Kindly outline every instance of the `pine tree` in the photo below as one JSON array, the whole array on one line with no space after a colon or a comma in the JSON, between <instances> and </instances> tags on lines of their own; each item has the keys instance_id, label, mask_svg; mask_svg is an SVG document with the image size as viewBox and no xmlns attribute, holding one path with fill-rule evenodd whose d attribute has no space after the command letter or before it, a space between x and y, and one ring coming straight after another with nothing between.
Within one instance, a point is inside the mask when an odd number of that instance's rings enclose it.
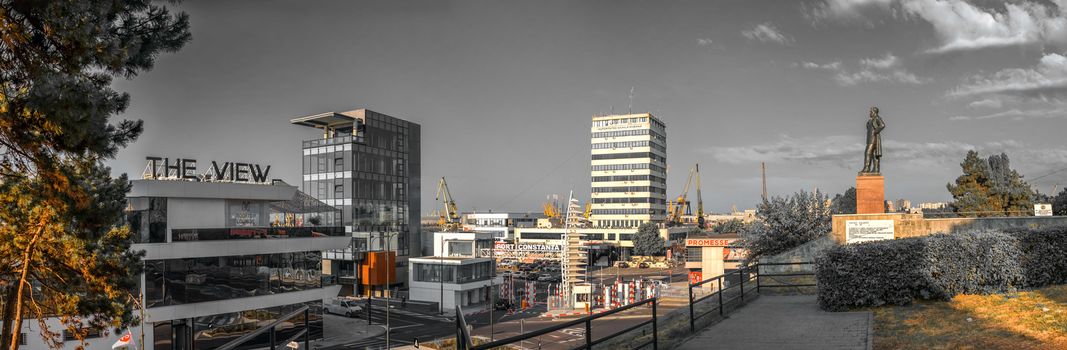
<instances>
[{"instance_id":1,"label":"pine tree","mask_svg":"<svg viewBox=\"0 0 1067 350\"><path fill-rule=\"evenodd\" d=\"M639 227L633 238L633 251L635 255L642 256L658 256L665 254L665 245L664 240L660 235L658 226L653 223L645 223Z\"/></svg>"},{"instance_id":2,"label":"pine tree","mask_svg":"<svg viewBox=\"0 0 1067 350\"><path fill-rule=\"evenodd\" d=\"M966 217L1014 216L1032 215L1034 189L1023 180L1021 175L1010 167L1010 162L1006 154L994 155L985 160L981 159L976 151L968 152L961 166L964 173L956 179L955 184L948 183L947 187L954 199L952 206L958 215Z\"/></svg>"},{"instance_id":3,"label":"pine tree","mask_svg":"<svg viewBox=\"0 0 1067 350\"><path fill-rule=\"evenodd\" d=\"M1007 216L1023 216L1032 215L1033 211L1033 203L1034 191L1032 187L1023 180L1021 175L1015 170L1010 167L1010 162L1006 154L1002 153L999 155L990 156L988 160L992 185L991 192L1000 198L1000 201L1003 205L1001 209Z\"/></svg>"},{"instance_id":4,"label":"pine tree","mask_svg":"<svg viewBox=\"0 0 1067 350\"><path fill-rule=\"evenodd\" d=\"M47 328L45 317L59 317L68 331L81 341L90 329L106 331L125 327L133 322L131 293L141 266L139 253L130 252L129 230L120 222L129 185L125 175L113 179L104 163L142 132L142 121L123 120L113 123L110 118L125 111L130 97L111 88L111 79L116 76L128 78L151 68L158 53L176 51L190 39L186 14L175 14L146 0L87 1L40 1L14 0L0 2L0 198L0 311L3 317L0 350L18 349L23 318L38 318L40 335L52 349L62 346L62 330Z\"/></svg>"},{"instance_id":5,"label":"pine tree","mask_svg":"<svg viewBox=\"0 0 1067 350\"><path fill-rule=\"evenodd\" d=\"M1053 197L1051 202L1053 209L1055 215L1067 215L1067 188L1065 188L1054 197Z\"/></svg>"},{"instance_id":6,"label":"pine tree","mask_svg":"<svg viewBox=\"0 0 1067 350\"><path fill-rule=\"evenodd\" d=\"M831 201L830 209L832 214L856 214L856 187L851 187L842 194L837 194Z\"/></svg>"},{"instance_id":7,"label":"pine tree","mask_svg":"<svg viewBox=\"0 0 1067 350\"><path fill-rule=\"evenodd\" d=\"M826 204L826 196L818 191L811 193L802 190L789 197L781 197L775 196L765 200L757 207L757 221L746 226L741 233L742 242L748 253L747 259L755 260L763 256L778 254L828 234L831 230L831 216L830 211Z\"/></svg>"},{"instance_id":8,"label":"pine tree","mask_svg":"<svg viewBox=\"0 0 1067 350\"><path fill-rule=\"evenodd\" d=\"M964 173L956 179L954 184L948 183L947 187L954 199L952 206L957 213L962 216L1003 216L1001 209L1003 207L998 198L991 193L992 182L987 162L981 159L976 151L970 150L961 164Z\"/></svg>"}]
</instances>

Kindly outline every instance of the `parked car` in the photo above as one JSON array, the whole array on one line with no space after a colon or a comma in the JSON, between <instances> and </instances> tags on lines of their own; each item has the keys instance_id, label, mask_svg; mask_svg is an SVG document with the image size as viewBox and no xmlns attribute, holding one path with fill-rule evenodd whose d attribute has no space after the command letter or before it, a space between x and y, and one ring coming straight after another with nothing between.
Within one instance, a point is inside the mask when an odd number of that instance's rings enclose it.
<instances>
[{"instance_id":1,"label":"parked car","mask_svg":"<svg viewBox=\"0 0 1067 350\"><path fill-rule=\"evenodd\" d=\"M618 262L617 262L616 266L619 268L629 268L630 266L630 264L626 262L622 261Z\"/></svg>"},{"instance_id":2,"label":"parked car","mask_svg":"<svg viewBox=\"0 0 1067 350\"><path fill-rule=\"evenodd\" d=\"M658 261L651 264L650 265L651 268L665 269L670 268L669 264L666 264L668 263L662 261Z\"/></svg>"},{"instance_id":3,"label":"parked car","mask_svg":"<svg viewBox=\"0 0 1067 350\"><path fill-rule=\"evenodd\" d=\"M638 264L638 268L643 269L649 268L650 266L651 265L646 262L642 262Z\"/></svg>"},{"instance_id":4,"label":"parked car","mask_svg":"<svg viewBox=\"0 0 1067 350\"><path fill-rule=\"evenodd\" d=\"M510 300L504 299L498 299L494 305L494 309L497 310L507 310L512 308L513 304Z\"/></svg>"},{"instance_id":5,"label":"parked car","mask_svg":"<svg viewBox=\"0 0 1067 350\"><path fill-rule=\"evenodd\" d=\"M349 300L336 298L328 300L325 304L326 312L341 315L348 317L354 317L359 314L363 310L361 306L357 305L358 302L354 300Z\"/></svg>"}]
</instances>

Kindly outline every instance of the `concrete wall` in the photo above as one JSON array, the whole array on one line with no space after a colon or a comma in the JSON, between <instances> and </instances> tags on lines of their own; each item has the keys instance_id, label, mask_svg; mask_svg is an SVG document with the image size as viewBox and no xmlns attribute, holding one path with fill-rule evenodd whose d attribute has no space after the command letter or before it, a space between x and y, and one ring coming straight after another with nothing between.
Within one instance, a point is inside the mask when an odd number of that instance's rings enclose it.
<instances>
[{"instance_id":1,"label":"concrete wall","mask_svg":"<svg viewBox=\"0 0 1067 350\"><path fill-rule=\"evenodd\" d=\"M849 220L894 220L894 238L901 238L923 236L939 233L951 233L965 230L982 229L1027 228L1035 228L1062 225L1067 225L1067 216L1037 217L997 217L975 218L946 218L926 219L920 214L887 213L889 214L856 214L834 215L832 221L832 236L835 242L845 243L845 222Z\"/></svg>"},{"instance_id":2,"label":"concrete wall","mask_svg":"<svg viewBox=\"0 0 1067 350\"><path fill-rule=\"evenodd\" d=\"M443 308L447 311L450 310L455 310L456 302L460 300L461 306L465 306L481 302L488 300L488 295L484 291L486 287L490 285L490 280L486 280L462 284L443 283L444 292ZM441 293L442 284L438 282L425 282L409 281L409 298L414 301L441 302ZM483 299L481 300L469 300L465 293L474 290L479 290L473 294L475 299Z\"/></svg>"},{"instance_id":3,"label":"concrete wall","mask_svg":"<svg viewBox=\"0 0 1067 350\"><path fill-rule=\"evenodd\" d=\"M813 262L817 256L827 249L834 247L838 245L833 238L829 236L825 236L809 242L808 242L781 254L761 258L759 263L778 263L801 262ZM761 267L761 272L773 274L803 271L812 271L814 265L785 265L777 266L772 265Z\"/></svg>"},{"instance_id":4,"label":"concrete wall","mask_svg":"<svg viewBox=\"0 0 1067 350\"><path fill-rule=\"evenodd\" d=\"M205 228L222 228L227 227L226 222L226 200L222 199L178 198L168 198L167 203L167 217L168 229Z\"/></svg>"}]
</instances>

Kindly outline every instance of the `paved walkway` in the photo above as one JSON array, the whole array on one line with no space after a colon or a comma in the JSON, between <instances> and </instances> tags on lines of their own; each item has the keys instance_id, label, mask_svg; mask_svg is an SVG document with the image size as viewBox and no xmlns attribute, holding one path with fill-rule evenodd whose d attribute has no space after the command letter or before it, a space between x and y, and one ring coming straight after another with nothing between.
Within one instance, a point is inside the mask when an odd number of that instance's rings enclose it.
<instances>
[{"instance_id":1,"label":"paved walkway","mask_svg":"<svg viewBox=\"0 0 1067 350\"><path fill-rule=\"evenodd\" d=\"M871 349L873 320L870 312L826 312L819 310L815 296L771 296L763 295L733 313L726 319L701 331L693 338L682 344L678 349Z\"/></svg>"}]
</instances>

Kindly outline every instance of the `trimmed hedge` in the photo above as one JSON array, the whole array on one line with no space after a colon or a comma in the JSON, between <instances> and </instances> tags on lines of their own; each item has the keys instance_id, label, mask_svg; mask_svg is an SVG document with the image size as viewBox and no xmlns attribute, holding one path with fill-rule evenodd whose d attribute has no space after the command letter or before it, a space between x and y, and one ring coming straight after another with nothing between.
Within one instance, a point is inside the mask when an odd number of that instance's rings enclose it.
<instances>
[{"instance_id":1,"label":"trimmed hedge","mask_svg":"<svg viewBox=\"0 0 1067 350\"><path fill-rule=\"evenodd\" d=\"M1036 287L1067 282L1067 227L1062 226L1036 230L976 231L845 245L829 249L816 259L816 277L819 291L818 300L823 310L840 311L858 307L878 306L886 304L906 305L917 299L932 299L947 300L958 294L984 294L1009 291L1022 287Z\"/></svg>"}]
</instances>

